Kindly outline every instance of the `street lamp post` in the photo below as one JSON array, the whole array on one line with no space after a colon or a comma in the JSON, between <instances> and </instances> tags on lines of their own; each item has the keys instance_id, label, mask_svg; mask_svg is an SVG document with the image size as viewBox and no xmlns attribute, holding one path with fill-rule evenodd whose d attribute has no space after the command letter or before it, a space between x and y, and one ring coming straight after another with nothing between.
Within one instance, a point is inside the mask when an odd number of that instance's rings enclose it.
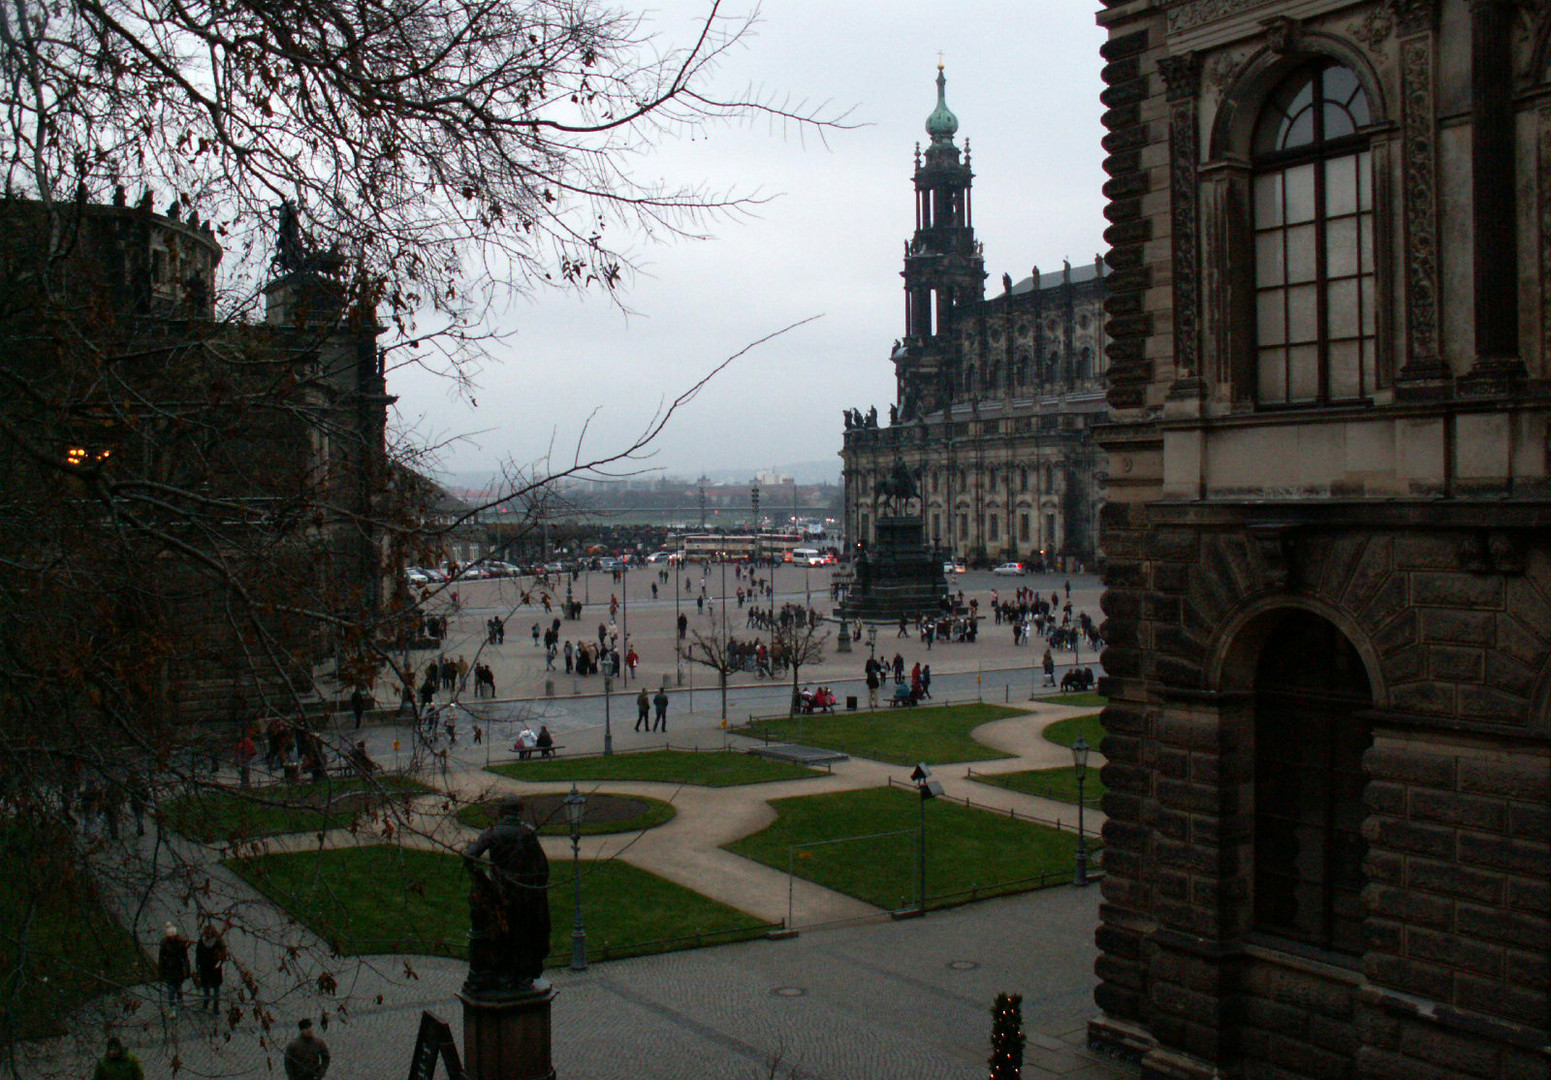
<instances>
[{"instance_id":1,"label":"street lamp post","mask_svg":"<svg viewBox=\"0 0 1551 1080\"><path fill-rule=\"evenodd\" d=\"M585 810L586 798L578 792L574 780L570 793L564 800L565 813L570 830L570 836L573 849L573 885L575 904L575 912L572 939L573 950L570 970L575 971L585 971L588 966L586 956L586 935L583 926L581 901L579 851L580 828Z\"/></svg>"},{"instance_id":2,"label":"street lamp post","mask_svg":"<svg viewBox=\"0 0 1551 1080\"><path fill-rule=\"evenodd\" d=\"M605 667L604 681L605 719L605 735L603 752L604 756L611 756L613 752L611 728L611 703L612 675L609 670L612 664L612 659L605 657L604 663Z\"/></svg>"},{"instance_id":3,"label":"street lamp post","mask_svg":"<svg viewBox=\"0 0 1551 1080\"><path fill-rule=\"evenodd\" d=\"M1088 885L1087 867L1088 857L1084 824L1084 802L1083 791L1086 771L1090 748L1083 737L1079 735L1072 747L1075 774L1077 783L1078 805L1078 836L1075 867L1074 885L1079 887Z\"/></svg>"},{"instance_id":4,"label":"street lamp post","mask_svg":"<svg viewBox=\"0 0 1551 1080\"><path fill-rule=\"evenodd\" d=\"M678 686L682 686L684 681L683 651L679 628L681 591L682 592L680 577L681 573L682 559L676 559L674 563L674 588L675 602L674 647L676 663L676 680Z\"/></svg>"},{"instance_id":5,"label":"street lamp post","mask_svg":"<svg viewBox=\"0 0 1551 1080\"><path fill-rule=\"evenodd\" d=\"M924 761L915 766L910 778L917 784L920 800L918 856L918 914L924 915L926 911L926 832L925 805L928 800L943 795L943 789L940 783L932 779L932 773Z\"/></svg>"},{"instance_id":6,"label":"street lamp post","mask_svg":"<svg viewBox=\"0 0 1551 1080\"><path fill-rule=\"evenodd\" d=\"M878 632L876 623L868 623L866 633L868 643L870 663L875 663L875 645Z\"/></svg>"}]
</instances>

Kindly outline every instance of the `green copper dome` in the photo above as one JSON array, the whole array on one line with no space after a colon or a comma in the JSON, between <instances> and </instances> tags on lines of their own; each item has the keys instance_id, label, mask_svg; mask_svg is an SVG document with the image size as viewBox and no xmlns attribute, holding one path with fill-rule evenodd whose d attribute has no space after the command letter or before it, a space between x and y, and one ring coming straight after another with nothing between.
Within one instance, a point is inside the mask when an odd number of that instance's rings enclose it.
<instances>
[{"instance_id":1,"label":"green copper dome","mask_svg":"<svg viewBox=\"0 0 1551 1080\"><path fill-rule=\"evenodd\" d=\"M958 119L948 107L945 100L945 77L943 71L943 65L939 62L937 79L938 99L936 107L926 120L925 129L932 138L933 144L950 143L959 126Z\"/></svg>"}]
</instances>

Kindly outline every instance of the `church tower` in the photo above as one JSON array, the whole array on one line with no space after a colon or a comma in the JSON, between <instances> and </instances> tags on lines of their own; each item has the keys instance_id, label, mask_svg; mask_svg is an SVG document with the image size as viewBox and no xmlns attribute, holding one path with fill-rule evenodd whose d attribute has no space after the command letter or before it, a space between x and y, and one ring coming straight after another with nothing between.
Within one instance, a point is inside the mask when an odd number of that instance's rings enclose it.
<instances>
[{"instance_id":1,"label":"church tower","mask_svg":"<svg viewBox=\"0 0 1551 1080\"><path fill-rule=\"evenodd\" d=\"M915 231L905 253L906 333L894 355L898 384L899 416L906 420L948 404L954 393L953 339L949 333L955 309L983 299L984 266L980 244L974 238L971 201L972 174L967 143L962 161L954 139L959 121L946 104L943 65L938 63L937 104L924 125L931 140L923 156L918 145L915 160Z\"/></svg>"}]
</instances>

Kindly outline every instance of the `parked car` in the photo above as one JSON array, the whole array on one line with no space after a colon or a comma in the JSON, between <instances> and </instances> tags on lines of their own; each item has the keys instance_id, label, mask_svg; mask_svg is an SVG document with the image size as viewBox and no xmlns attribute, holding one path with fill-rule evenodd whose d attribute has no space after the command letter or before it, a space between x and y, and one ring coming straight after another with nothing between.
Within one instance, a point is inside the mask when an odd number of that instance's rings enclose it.
<instances>
[{"instance_id":1,"label":"parked car","mask_svg":"<svg viewBox=\"0 0 1551 1080\"><path fill-rule=\"evenodd\" d=\"M1006 562L999 565L992 570L992 574L1008 576L1021 576L1027 573L1027 568L1020 562Z\"/></svg>"},{"instance_id":2,"label":"parked car","mask_svg":"<svg viewBox=\"0 0 1551 1080\"><path fill-rule=\"evenodd\" d=\"M666 562L670 560L670 554L665 551L658 551L647 556L646 562L651 564Z\"/></svg>"},{"instance_id":3,"label":"parked car","mask_svg":"<svg viewBox=\"0 0 1551 1080\"><path fill-rule=\"evenodd\" d=\"M406 567L405 572L406 579L410 585L421 586L430 584L431 579L424 571L417 567Z\"/></svg>"}]
</instances>

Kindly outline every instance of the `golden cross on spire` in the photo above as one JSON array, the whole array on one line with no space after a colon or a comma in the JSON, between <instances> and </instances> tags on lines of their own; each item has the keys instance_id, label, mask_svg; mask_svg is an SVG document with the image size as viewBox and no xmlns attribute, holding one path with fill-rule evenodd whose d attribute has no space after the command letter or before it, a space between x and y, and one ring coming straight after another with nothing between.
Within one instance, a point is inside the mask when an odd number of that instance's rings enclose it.
<instances>
[{"instance_id":1,"label":"golden cross on spire","mask_svg":"<svg viewBox=\"0 0 1551 1080\"><path fill-rule=\"evenodd\" d=\"M942 70L944 66L943 61L944 53L939 49L938 56L939 62L938 64L939 70Z\"/></svg>"}]
</instances>

